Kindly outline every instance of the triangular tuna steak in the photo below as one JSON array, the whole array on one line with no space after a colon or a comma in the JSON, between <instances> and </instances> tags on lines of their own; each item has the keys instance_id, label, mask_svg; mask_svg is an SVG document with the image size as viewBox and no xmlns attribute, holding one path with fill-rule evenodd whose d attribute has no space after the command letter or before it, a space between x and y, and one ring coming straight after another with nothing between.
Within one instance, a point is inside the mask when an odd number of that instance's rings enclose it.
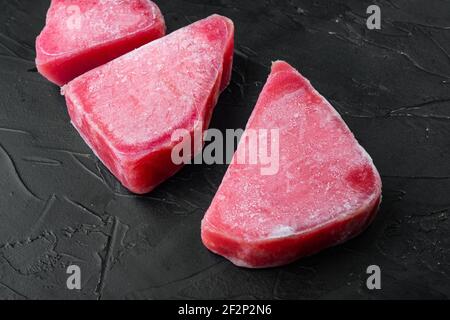
<instances>
[{"instance_id":1,"label":"triangular tuna steak","mask_svg":"<svg viewBox=\"0 0 450 320\"><path fill-rule=\"evenodd\" d=\"M149 42L165 35L165 25L163 17L158 7L152 2L148 0L90 0L86 1L74 0L52 0L47 14L46 25L36 41L36 50L37 54L36 63L39 72L49 80L59 85L65 84L80 75L94 68L104 64Z\"/></svg>"},{"instance_id":2,"label":"triangular tuna steak","mask_svg":"<svg viewBox=\"0 0 450 320\"><path fill-rule=\"evenodd\" d=\"M215 15L183 28L163 38L159 39L83 75L66 85L63 89L72 123L87 143L110 170L130 191L140 194L146 193L177 172L181 166L172 161L171 152L178 144L171 135L176 130L184 131L193 136L200 126L206 130L219 95L226 87L230 81L234 46L234 27L232 21L222 16Z\"/></svg>"},{"instance_id":3,"label":"triangular tuna steak","mask_svg":"<svg viewBox=\"0 0 450 320\"><path fill-rule=\"evenodd\" d=\"M279 159L279 167L270 174L262 169L268 166L261 161L246 165L235 158L248 147L242 138L235 156L211 205L202 223L202 240L208 249L227 258L238 266L253 268L275 267L289 263L303 256L310 255L323 249L343 242L357 235L367 227L375 216L381 200L381 182L380 177L370 157L357 141L335 109L295 69L285 62L278 61L273 64L271 73L248 123L244 138L251 129L255 132L278 129L279 136Z\"/></svg>"}]
</instances>

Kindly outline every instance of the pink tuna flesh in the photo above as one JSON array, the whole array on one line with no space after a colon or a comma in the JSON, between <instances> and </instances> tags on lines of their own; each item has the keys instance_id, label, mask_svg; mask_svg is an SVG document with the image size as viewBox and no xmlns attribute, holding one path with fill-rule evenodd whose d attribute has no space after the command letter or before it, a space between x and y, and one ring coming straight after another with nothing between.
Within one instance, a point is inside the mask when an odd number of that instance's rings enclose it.
<instances>
[{"instance_id":1,"label":"pink tuna flesh","mask_svg":"<svg viewBox=\"0 0 450 320\"><path fill-rule=\"evenodd\" d=\"M205 246L214 252L227 258L237 265L252 268L274 267L289 263L301 257L315 253L323 249L343 242L357 235L365 229L375 216L381 199L381 182L380 177L370 157L357 141L335 109L294 68L284 62L278 61L273 64L271 73L257 103L246 129L279 129L279 172L273 175L261 175L262 165L247 165L235 163L231 164L215 197L202 223L202 238ZM241 152L245 145L241 142L236 153Z\"/></svg>"},{"instance_id":2,"label":"pink tuna flesh","mask_svg":"<svg viewBox=\"0 0 450 320\"><path fill-rule=\"evenodd\" d=\"M63 85L80 75L94 68L104 64L147 43L163 36L166 28L162 14L156 4L148 0L52 0L50 8L47 14L46 25L36 41L36 50L37 54L36 63L39 72L48 79L58 85Z\"/></svg>"}]
</instances>

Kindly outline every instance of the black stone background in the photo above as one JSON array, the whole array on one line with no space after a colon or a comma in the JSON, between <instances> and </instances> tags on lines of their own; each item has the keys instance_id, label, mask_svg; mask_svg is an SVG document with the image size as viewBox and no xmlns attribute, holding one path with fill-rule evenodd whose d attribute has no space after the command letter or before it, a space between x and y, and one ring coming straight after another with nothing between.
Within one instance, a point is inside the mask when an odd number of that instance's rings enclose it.
<instances>
[{"instance_id":1,"label":"black stone background","mask_svg":"<svg viewBox=\"0 0 450 320\"><path fill-rule=\"evenodd\" d=\"M217 106L212 126L220 129L244 127L268 74L271 60L284 59L299 69L342 115L361 143L372 156L383 177L384 199L378 218L363 235L347 243L285 267L266 270L242 270L205 249L200 242L200 222L226 170L226 166L188 166L148 196L133 196L123 189L96 158L71 126L60 90L36 73L34 62L34 41L43 26L49 2L44 0L0 0L0 299L82 299L243 298L309 299L340 298L345 299L448 298L450 294L450 220L450 1L400 0L347 1L313 0L248 1L236 0L158 0L171 31L214 13L224 14L236 23L236 47L233 80ZM382 9L382 30L370 32L366 27L366 7L377 3ZM66 290L66 266L76 264L82 268L82 291ZM366 268L372 264L380 265L382 272L382 291L369 291L366 287Z\"/></svg>"}]
</instances>

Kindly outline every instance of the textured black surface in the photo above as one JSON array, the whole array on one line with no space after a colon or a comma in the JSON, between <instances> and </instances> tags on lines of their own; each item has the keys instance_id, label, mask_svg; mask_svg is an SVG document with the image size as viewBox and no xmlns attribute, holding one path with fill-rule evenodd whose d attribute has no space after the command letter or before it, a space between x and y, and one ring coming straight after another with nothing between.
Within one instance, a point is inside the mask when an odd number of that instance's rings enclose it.
<instances>
[{"instance_id":1,"label":"textured black surface","mask_svg":"<svg viewBox=\"0 0 450 320\"><path fill-rule=\"evenodd\" d=\"M236 53L233 82L221 97L211 126L223 129L244 127L267 75L271 60L284 59L299 69L342 115L361 143L372 156L383 177L384 199L379 216L366 233L348 243L282 268L255 271L240 269L205 250L200 241L200 222L226 170L226 166L188 166L148 196L140 197L127 193L99 162L70 125L63 98L56 87L42 78L34 69L34 41L44 24L48 1L40 0L0 1L0 298L74 299L173 298L448 298L450 294L450 137L450 1L438 0L339 1L319 0L264 1L220 0L158 1L171 31L213 13L220 13L233 19L236 25ZM382 10L382 30L370 32L365 26L366 8L371 2L380 5ZM82 288L80 292L66 290L66 267L73 263L82 267ZM380 265L382 272L382 290L374 292L366 289L366 267L372 264Z\"/></svg>"}]
</instances>

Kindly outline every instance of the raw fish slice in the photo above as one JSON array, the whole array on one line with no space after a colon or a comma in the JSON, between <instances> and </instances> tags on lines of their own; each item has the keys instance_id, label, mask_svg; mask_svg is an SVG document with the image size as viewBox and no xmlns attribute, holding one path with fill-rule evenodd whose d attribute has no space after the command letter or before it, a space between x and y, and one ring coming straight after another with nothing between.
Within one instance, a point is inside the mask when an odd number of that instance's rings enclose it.
<instances>
[{"instance_id":1,"label":"raw fish slice","mask_svg":"<svg viewBox=\"0 0 450 320\"><path fill-rule=\"evenodd\" d=\"M380 177L370 157L357 141L335 109L293 68L285 62L278 61L273 64L271 73L245 130L280 128L279 171L274 175L261 175L262 165L245 165L237 163L236 156L244 147L242 140L219 189L202 223L202 239L206 247L212 251L225 257L238 266L253 268L273 267L289 263L301 257L315 253L323 249L343 242L357 235L367 227L376 215L381 199L381 182Z\"/></svg>"},{"instance_id":2,"label":"raw fish slice","mask_svg":"<svg viewBox=\"0 0 450 320\"><path fill-rule=\"evenodd\" d=\"M104 64L149 42L165 35L165 26L164 19L158 7L152 1L144 0L52 0L50 8L47 14L46 26L36 40L36 50L37 54L36 63L39 72L48 79L58 85L63 85L80 75L94 68Z\"/></svg>"},{"instance_id":3,"label":"raw fish slice","mask_svg":"<svg viewBox=\"0 0 450 320\"><path fill-rule=\"evenodd\" d=\"M172 149L179 143L171 141L173 132L178 129L184 129L192 135L201 125L204 131L209 125L210 119L220 93L228 85L231 75L234 44L234 27L232 21L224 17L214 15L177 31L163 38L159 39L75 79L63 88L72 122L83 138L107 167L130 191L140 194L147 193L180 169L181 165L175 165L171 157Z\"/></svg>"}]
</instances>

